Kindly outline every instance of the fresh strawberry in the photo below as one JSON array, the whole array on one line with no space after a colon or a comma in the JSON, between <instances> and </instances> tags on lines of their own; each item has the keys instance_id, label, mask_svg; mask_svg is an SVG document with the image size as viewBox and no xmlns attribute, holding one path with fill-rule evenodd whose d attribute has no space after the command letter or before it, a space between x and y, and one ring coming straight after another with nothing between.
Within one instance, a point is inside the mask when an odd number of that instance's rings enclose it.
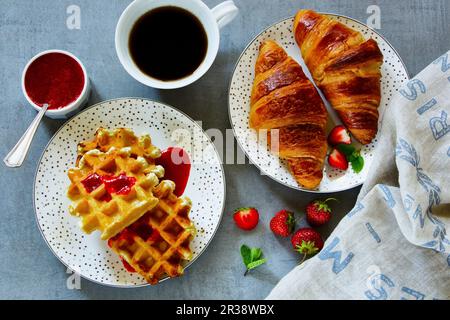
<instances>
[{"instance_id":1,"label":"fresh strawberry","mask_svg":"<svg viewBox=\"0 0 450 320\"><path fill-rule=\"evenodd\" d=\"M339 125L334 128L330 133L328 137L328 142L331 146L335 146L339 144L343 144L350 145L352 142L351 138L347 130L343 125Z\"/></svg>"},{"instance_id":2,"label":"fresh strawberry","mask_svg":"<svg viewBox=\"0 0 450 320\"><path fill-rule=\"evenodd\" d=\"M338 201L334 198L330 198L325 200L317 200L312 202L307 205L306 210L306 218L309 224L316 227L321 226L329 222L331 218L331 209L327 203L327 202L332 201Z\"/></svg>"},{"instance_id":3,"label":"fresh strawberry","mask_svg":"<svg viewBox=\"0 0 450 320\"><path fill-rule=\"evenodd\" d=\"M259 215L258 211L254 208L240 208L235 211L233 218L238 227L244 230L250 230L254 229L257 225L259 220Z\"/></svg>"},{"instance_id":4,"label":"fresh strawberry","mask_svg":"<svg viewBox=\"0 0 450 320\"><path fill-rule=\"evenodd\" d=\"M270 228L274 234L278 235L282 237L288 237L293 231L295 225L295 221L294 217L292 213L286 210L281 210L280 212L276 213L276 215L271 219L270 224Z\"/></svg>"},{"instance_id":5,"label":"fresh strawberry","mask_svg":"<svg viewBox=\"0 0 450 320\"><path fill-rule=\"evenodd\" d=\"M340 151L336 149L333 149L328 158L328 161L331 167L339 169L344 170L344 171L348 169L349 165L348 161L345 155Z\"/></svg>"},{"instance_id":6,"label":"fresh strawberry","mask_svg":"<svg viewBox=\"0 0 450 320\"><path fill-rule=\"evenodd\" d=\"M312 255L316 254L318 252L323 248L324 244L323 240L321 236L318 232L311 228L302 228L297 231L291 238L291 242L293 246L296 251L303 255L302 263L306 257Z\"/></svg>"}]
</instances>

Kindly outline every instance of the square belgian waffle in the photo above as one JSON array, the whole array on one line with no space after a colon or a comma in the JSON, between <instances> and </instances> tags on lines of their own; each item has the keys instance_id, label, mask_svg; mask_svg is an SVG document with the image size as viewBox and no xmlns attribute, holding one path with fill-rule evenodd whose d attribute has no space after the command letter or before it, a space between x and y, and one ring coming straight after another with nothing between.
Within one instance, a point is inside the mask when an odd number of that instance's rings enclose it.
<instances>
[{"instance_id":1,"label":"square belgian waffle","mask_svg":"<svg viewBox=\"0 0 450 320\"><path fill-rule=\"evenodd\" d=\"M112 130L101 128L97 130L94 140L81 142L78 146L78 155L75 168L70 169L68 173L71 183L68 190L68 196L73 202L69 209L71 214L80 217L82 230L88 233L99 229L102 240L107 240L111 248L129 265L127 269L136 271L152 284L158 283L164 276L175 277L183 274L183 263L191 259L193 254L190 248L190 243L196 231L188 216L192 205L188 197L178 197L174 194L175 183L168 180L159 181L164 175L164 168L155 162L161 155L160 150L152 144L150 136L146 135L137 138L131 130L123 128Z\"/></svg>"},{"instance_id":2,"label":"square belgian waffle","mask_svg":"<svg viewBox=\"0 0 450 320\"><path fill-rule=\"evenodd\" d=\"M152 145L150 136L146 135L137 138L131 130L123 128L112 130L101 128L97 130L94 140L82 142L78 145L78 156L75 168L69 170L68 175L71 182L68 191L68 196L73 202L69 209L71 214L80 217L83 231L90 233L95 230L100 230L102 239L106 240L115 235L134 222L157 205L158 200L153 194L153 189L164 175L164 168L155 164L155 159L159 157L161 153L159 149ZM110 181L115 177L115 185L118 192L109 192L107 185L103 183L106 177Z\"/></svg>"},{"instance_id":3,"label":"square belgian waffle","mask_svg":"<svg viewBox=\"0 0 450 320\"><path fill-rule=\"evenodd\" d=\"M188 215L192 205L190 199L186 197L178 197L174 195L175 185L172 181L164 180L154 190L154 194L159 200L158 205L147 213L139 220L108 241L109 246L126 262L137 272L143 276L149 283L154 284L166 276L173 277L180 276L183 272L183 261L191 260L192 252L189 246L195 232L195 228Z\"/></svg>"},{"instance_id":4,"label":"square belgian waffle","mask_svg":"<svg viewBox=\"0 0 450 320\"><path fill-rule=\"evenodd\" d=\"M109 239L137 220L147 212L157 205L158 200L153 194L153 188L158 184L162 169L146 162L131 158L118 150L111 150L106 153L95 150L91 150L82 157L78 168L70 169L68 173L71 182L68 192L68 196L73 202L69 209L71 214L80 217L83 231L90 233L95 230L100 230L102 240ZM107 186L101 181L106 177L116 177L122 190L129 188L126 194L120 193L109 193Z\"/></svg>"},{"instance_id":5,"label":"square belgian waffle","mask_svg":"<svg viewBox=\"0 0 450 320\"><path fill-rule=\"evenodd\" d=\"M119 128L112 130L100 128L96 131L94 140L84 141L78 144L78 150L77 148L78 156L77 164L78 166L78 161L86 152L93 150L98 150L102 152L106 152L113 148L118 149L127 148L131 157L137 158L138 157L143 157L150 163L161 155L160 149L152 144L151 136L147 135L143 135L139 137L136 136L133 131L127 128Z\"/></svg>"}]
</instances>

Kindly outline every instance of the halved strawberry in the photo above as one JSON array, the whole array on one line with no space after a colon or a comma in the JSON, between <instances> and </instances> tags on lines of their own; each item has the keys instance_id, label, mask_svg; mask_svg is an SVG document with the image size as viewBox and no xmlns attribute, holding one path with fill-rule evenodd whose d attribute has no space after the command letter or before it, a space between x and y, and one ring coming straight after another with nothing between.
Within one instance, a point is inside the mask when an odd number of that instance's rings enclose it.
<instances>
[{"instance_id":1,"label":"halved strawberry","mask_svg":"<svg viewBox=\"0 0 450 320\"><path fill-rule=\"evenodd\" d=\"M344 171L348 169L349 165L348 161L345 155L340 151L336 149L333 149L328 158L329 165L335 168L339 169L344 170Z\"/></svg>"},{"instance_id":2,"label":"halved strawberry","mask_svg":"<svg viewBox=\"0 0 450 320\"><path fill-rule=\"evenodd\" d=\"M347 130L343 125L339 125L334 128L330 133L328 137L328 142L331 146L335 146L339 144L343 144L350 145L352 142L350 135Z\"/></svg>"},{"instance_id":3,"label":"halved strawberry","mask_svg":"<svg viewBox=\"0 0 450 320\"><path fill-rule=\"evenodd\" d=\"M259 219L259 215L258 211L254 208L240 208L235 211L233 218L238 227L244 230L248 231L253 229L257 226Z\"/></svg>"}]
</instances>

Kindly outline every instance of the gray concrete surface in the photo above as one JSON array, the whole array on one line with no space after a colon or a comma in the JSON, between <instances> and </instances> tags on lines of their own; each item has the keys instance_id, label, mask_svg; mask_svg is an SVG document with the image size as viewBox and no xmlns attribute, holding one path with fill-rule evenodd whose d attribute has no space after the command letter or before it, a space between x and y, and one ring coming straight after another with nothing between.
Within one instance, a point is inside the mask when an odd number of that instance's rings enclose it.
<instances>
[{"instance_id":1,"label":"gray concrete surface","mask_svg":"<svg viewBox=\"0 0 450 320\"><path fill-rule=\"evenodd\" d=\"M446 0L364 0L312 1L235 0L241 11L237 19L223 30L220 51L213 67L200 81L186 88L172 91L160 91L147 88L131 78L119 64L114 48L114 33L116 22L130 0L20 0L0 0L0 104L2 113L0 117L0 155L2 159L22 134L36 114L22 95L20 87L21 72L28 59L42 50L53 48L66 49L76 54L86 65L93 83L94 90L90 103L118 97L131 96L152 98L175 106L197 120L202 120L205 128L230 129L227 110L227 90L234 64L247 43L266 26L293 14L300 8L308 8L347 15L363 21L367 19L367 6L375 4L381 8L381 32L399 52L413 76L431 61L450 48L450 1ZM225 167L228 193L224 217L217 234L208 249L188 271L184 277L173 281L167 281L158 286L125 290L103 287L82 279L81 290L70 290L66 288L67 270L52 254L41 237L36 224L32 203L32 185L36 165L43 148L62 122L46 119L37 134L29 156L22 169L11 170L0 164L0 258L0 298L57 299L128 299L169 299L204 298L257 299L264 298L281 277L297 264L298 258L290 249L289 244L273 237L267 226L273 213L285 207L301 214L304 206L316 196L288 189L259 174L255 167L248 165L229 165ZM232 211L239 206L255 206L260 209L262 221L257 230L248 234L238 231L232 221ZM269 262L244 279L244 271L239 254L239 248L242 243L262 247ZM342 201L337 205L332 224L320 230L325 238L353 205L359 189L355 189L334 195ZM73 3L81 8L81 30L69 30L66 26L66 8ZM220 0L205 0L210 7L219 4Z\"/></svg>"}]
</instances>

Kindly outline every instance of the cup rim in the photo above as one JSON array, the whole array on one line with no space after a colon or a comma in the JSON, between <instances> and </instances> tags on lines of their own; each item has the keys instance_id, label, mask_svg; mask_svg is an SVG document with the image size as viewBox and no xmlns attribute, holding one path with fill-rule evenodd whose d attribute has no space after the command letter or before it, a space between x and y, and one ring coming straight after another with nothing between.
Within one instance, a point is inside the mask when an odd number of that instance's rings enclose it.
<instances>
[{"instance_id":1,"label":"cup rim","mask_svg":"<svg viewBox=\"0 0 450 320\"><path fill-rule=\"evenodd\" d=\"M185 87L195 82L199 79L210 69L216 58L219 48L220 38L220 34L218 25L212 14L211 10L206 4L201 1L192 0L204 11L206 12L208 17L213 23L213 28L206 28L203 20L188 9L182 6L179 1L171 0L166 4L158 5L140 14L138 18L134 19L133 24L145 13L154 9L165 6L173 6L181 8L190 12L199 19L208 37L208 46L206 56L202 62L192 74L178 80L164 81L157 79L143 73L135 63L126 63L126 56L132 61L128 46L129 33L126 37L127 39L127 45L125 49L120 44L120 40L124 35L123 25L126 17L138 1L136 0L128 5L121 15L116 26L115 35L115 43L116 53L121 64L130 76L139 82L147 86L158 89L175 89ZM210 36L214 37L218 40L214 42L214 46L210 40Z\"/></svg>"},{"instance_id":2,"label":"cup rim","mask_svg":"<svg viewBox=\"0 0 450 320\"><path fill-rule=\"evenodd\" d=\"M24 68L22 72L22 77L21 84L23 93L28 102L35 110L40 111L43 107L38 106L29 96L26 90L25 85L25 77L28 70L30 66L35 60L44 55L51 53L59 53L64 54L74 59L80 66L82 70L84 77L84 81L83 88L78 98L69 104L61 108L57 109L51 109L46 111L46 115L55 116L63 115L68 113L80 107L80 101L84 99L89 86L89 81L86 69L82 62L73 54L65 50L57 49L48 49L50 50L45 50L37 54L30 59Z\"/></svg>"}]
</instances>

